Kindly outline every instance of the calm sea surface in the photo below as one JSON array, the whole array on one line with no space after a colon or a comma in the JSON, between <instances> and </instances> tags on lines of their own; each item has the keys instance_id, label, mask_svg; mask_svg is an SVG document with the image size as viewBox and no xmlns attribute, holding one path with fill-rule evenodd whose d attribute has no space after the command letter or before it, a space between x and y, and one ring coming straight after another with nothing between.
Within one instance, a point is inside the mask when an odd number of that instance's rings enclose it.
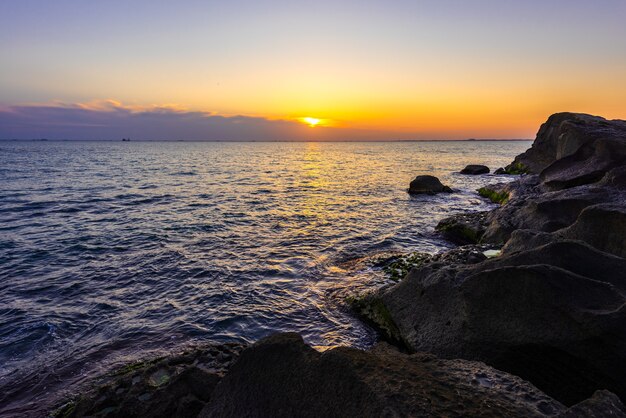
<instances>
[{"instance_id":1,"label":"calm sea surface","mask_svg":"<svg viewBox=\"0 0 626 418\"><path fill-rule=\"evenodd\" d=\"M442 251L447 245L433 231L438 220L455 212L484 210L492 207L474 193L480 185L507 179L496 176L464 176L454 173L469 163L485 163L495 170L529 147L530 142L473 142L340 143L0 142L0 415L35 409L46 399L118 364L194 343L234 340L249 342L275 331L298 331L314 346L348 345L365 348L375 340L374 332L347 313L343 300L348 294L384 284L383 273L354 260L380 253L399 251ZM410 197L406 192L409 181L418 174L435 174L457 191L452 195Z\"/></svg>"}]
</instances>

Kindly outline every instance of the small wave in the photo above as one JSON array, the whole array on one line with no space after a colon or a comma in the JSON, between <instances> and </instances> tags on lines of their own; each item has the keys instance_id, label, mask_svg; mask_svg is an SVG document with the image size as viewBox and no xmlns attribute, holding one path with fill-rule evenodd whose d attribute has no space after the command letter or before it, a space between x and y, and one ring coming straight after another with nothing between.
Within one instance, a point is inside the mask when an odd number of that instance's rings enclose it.
<instances>
[{"instance_id":1,"label":"small wave","mask_svg":"<svg viewBox=\"0 0 626 418\"><path fill-rule=\"evenodd\" d=\"M194 176L198 174L197 172L193 171L182 171L173 173L169 174L172 176Z\"/></svg>"},{"instance_id":2,"label":"small wave","mask_svg":"<svg viewBox=\"0 0 626 418\"><path fill-rule=\"evenodd\" d=\"M144 197L144 195L132 193L125 193L123 194L119 194L114 197L117 200L122 200L139 199Z\"/></svg>"},{"instance_id":3,"label":"small wave","mask_svg":"<svg viewBox=\"0 0 626 418\"><path fill-rule=\"evenodd\" d=\"M29 144L2 144L15 151L0 154L4 169L0 195L0 371L0 413L8 401L43 407L36 400L49 396L68 382L82 381L120 361L136 359L145 348L160 352L173 344L234 339L249 342L275 330L301 332L310 343L321 348L339 344L366 347L374 341L374 332L351 316L341 304L345 295L381 285L380 268L369 264L368 254L390 251L435 251L446 246L432 231L439 219L460 208L485 209L491 207L473 194L482 179L453 176L448 168L467 158L459 144L403 143L384 148L372 143L318 144L313 154L301 144L263 144L263 152L257 152L259 145L138 143L120 153L115 143L55 143L53 147ZM403 189L413 176L426 169L422 161L432 161L432 170L445 181L452 179L460 192L450 196L411 198ZM489 144L495 166L502 166L529 144ZM47 174L37 167L54 167ZM445 156L437 151L450 146Z\"/></svg>"},{"instance_id":4,"label":"small wave","mask_svg":"<svg viewBox=\"0 0 626 418\"><path fill-rule=\"evenodd\" d=\"M48 213L68 213L68 214L80 212L84 209L80 207L63 207L53 210L52 210Z\"/></svg>"}]
</instances>

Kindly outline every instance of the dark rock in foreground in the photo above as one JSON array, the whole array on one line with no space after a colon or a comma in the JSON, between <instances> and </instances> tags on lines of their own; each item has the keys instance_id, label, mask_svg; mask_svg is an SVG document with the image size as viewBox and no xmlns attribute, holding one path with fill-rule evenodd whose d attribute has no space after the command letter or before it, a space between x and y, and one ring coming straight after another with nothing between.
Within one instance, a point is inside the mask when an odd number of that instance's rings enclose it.
<instances>
[{"instance_id":1,"label":"dark rock in foreground","mask_svg":"<svg viewBox=\"0 0 626 418\"><path fill-rule=\"evenodd\" d=\"M141 418L196 417L210 399L214 389L228 368L235 360L243 348L241 344L232 343L210 346L163 358L131 364L99 379L94 383L92 388L59 406L50 416L54 418L65 418L91 416L105 416L111 418L143 417Z\"/></svg>"},{"instance_id":2,"label":"dark rock in foreground","mask_svg":"<svg viewBox=\"0 0 626 418\"><path fill-rule=\"evenodd\" d=\"M490 170L487 166L481 165L467 165L464 169L460 171L461 174L472 175L489 174Z\"/></svg>"},{"instance_id":3,"label":"dark rock in foreground","mask_svg":"<svg viewBox=\"0 0 626 418\"><path fill-rule=\"evenodd\" d=\"M434 194L444 192L448 193L453 192L451 188L443 185L437 177L429 175L420 175L415 178L410 184L408 192L412 194Z\"/></svg>"},{"instance_id":4,"label":"dark rock in foreground","mask_svg":"<svg viewBox=\"0 0 626 418\"><path fill-rule=\"evenodd\" d=\"M261 341L242 353L238 361L215 389L211 403L202 411L201 417L398 417L466 416L487 417L532 417L553 416L565 411L564 407L519 378L488 367L481 363L461 360L442 360L427 354L406 355L384 346L368 351L342 347L320 353L305 345L297 334L279 334Z\"/></svg>"},{"instance_id":5,"label":"dark rock in foreground","mask_svg":"<svg viewBox=\"0 0 626 418\"><path fill-rule=\"evenodd\" d=\"M571 404L589 396L599 387L622 393L626 370L615 364L626 364L626 348L623 337L626 332L626 300L622 289L626 288L621 272L626 271L626 260L600 252L584 244L573 241L554 243L520 253L494 258L472 266L429 264L414 270L401 282L381 295L382 302L405 344L413 351L427 351L446 358L461 358L481 360L495 367L517 374L563 402Z\"/></svg>"},{"instance_id":6,"label":"dark rock in foreground","mask_svg":"<svg viewBox=\"0 0 626 418\"><path fill-rule=\"evenodd\" d=\"M441 359L426 353L404 354L384 342L367 351L344 347L319 352L306 345L298 334L284 333L268 337L241 351L218 351L227 357L228 372L206 368L206 360L213 364L214 355L195 354L171 357L123 370L105 383L59 409L51 416L64 417L99 416L114 417L291 417L423 417L456 416L481 417L522 417L623 416L624 406L615 395L606 391L596 392L593 397L569 409L520 378L475 361Z\"/></svg>"}]
</instances>

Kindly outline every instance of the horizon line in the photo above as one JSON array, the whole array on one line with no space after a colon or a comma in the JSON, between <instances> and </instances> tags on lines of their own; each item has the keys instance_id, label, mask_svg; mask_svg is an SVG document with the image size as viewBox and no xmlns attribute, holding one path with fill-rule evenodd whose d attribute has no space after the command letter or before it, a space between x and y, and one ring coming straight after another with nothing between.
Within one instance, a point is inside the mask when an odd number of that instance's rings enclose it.
<instances>
[{"instance_id":1,"label":"horizon line","mask_svg":"<svg viewBox=\"0 0 626 418\"><path fill-rule=\"evenodd\" d=\"M169 139L140 139L136 140L128 139L59 139L37 138L22 139L16 138L0 138L0 142L191 142L197 143L200 142L234 142L238 143L247 142L262 142L273 143L278 142L301 143L320 143L327 142L331 143L348 142L515 142L532 141L535 139L529 138L480 138L458 139L383 139L331 140L297 140L289 139L283 140L279 139L273 140L217 140L213 139L199 140Z\"/></svg>"}]
</instances>

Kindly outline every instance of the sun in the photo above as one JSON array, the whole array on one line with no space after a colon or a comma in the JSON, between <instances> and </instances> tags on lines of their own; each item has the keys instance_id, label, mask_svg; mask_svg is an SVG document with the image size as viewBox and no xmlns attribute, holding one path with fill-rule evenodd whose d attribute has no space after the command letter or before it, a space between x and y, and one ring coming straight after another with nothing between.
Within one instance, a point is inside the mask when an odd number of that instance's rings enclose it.
<instances>
[{"instance_id":1,"label":"sun","mask_svg":"<svg viewBox=\"0 0 626 418\"><path fill-rule=\"evenodd\" d=\"M307 124L311 127L314 127L321 123L321 119L310 117L305 117L301 119L303 120L302 121Z\"/></svg>"}]
</instances>

